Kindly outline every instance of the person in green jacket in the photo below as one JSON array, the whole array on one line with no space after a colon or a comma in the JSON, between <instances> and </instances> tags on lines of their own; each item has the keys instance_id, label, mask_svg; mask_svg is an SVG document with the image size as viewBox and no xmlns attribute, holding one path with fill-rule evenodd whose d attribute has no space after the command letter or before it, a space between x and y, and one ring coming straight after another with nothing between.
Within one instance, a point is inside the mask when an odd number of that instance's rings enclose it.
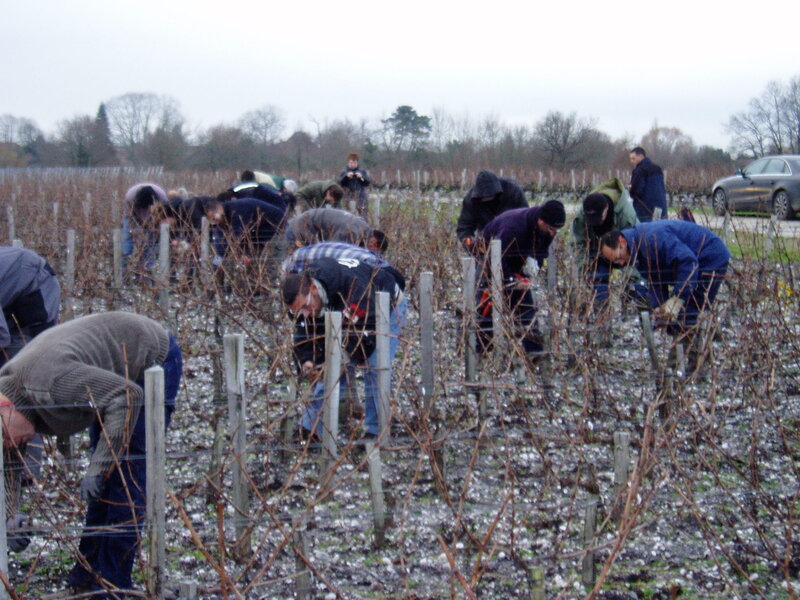
<instances>
[{"instance_id":1,"label":"person in green jacket","mask_svg":"<svg viewBox=\"0 0 800 600\"><path fill-rule=\"evenodd\" d=\"M344 195L344 189L333 180L318 180L312 181L296 190L295 196L299 199L305 202L306 208L318 208L326 206L338 208Z\"/></svg>"},{"instance_id":2,"label":"person in green jacket","mask_svg":"<svg viewBox=\"0 0 800 600\"><path fill-rule=\"evenodd\" d=\"M595 303L601 305L607 302L610 271L611 267L601 254L600 240L605 233L615 229L619 230L635 226L639 222L628 191L619 178L612 178L593 188L583 201L572 223L572 237L576 250L578 264L591 280L595 290ZM644 292L645 288L639 289L639 274L634 270L629 274L634 284L634 298L637 292Z\"/></svg>"}]
</instances>

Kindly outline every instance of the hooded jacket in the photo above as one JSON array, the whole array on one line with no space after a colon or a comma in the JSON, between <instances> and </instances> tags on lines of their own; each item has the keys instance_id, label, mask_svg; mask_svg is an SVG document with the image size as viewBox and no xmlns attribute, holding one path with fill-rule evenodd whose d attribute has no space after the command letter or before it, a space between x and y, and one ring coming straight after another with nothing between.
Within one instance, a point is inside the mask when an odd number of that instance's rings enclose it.
<instances>
[{"instance_id":1,"label":"hooded jacket","mask_svg":"<svg viewBox=\"0 0 800 600\"><path fill-rule=\"evenodd\" d=\"M469 189L463 200L461 212L457 224L457 236L461 242L481 231L495 217L508 210L528 207L522 188L514 180L504 177L500 177L489 171L484 170L478 173L475 184Z\"/></svg>"},{"instance_id":2,"label":"hooded jacket","mask_svg":"<svg viewBox=\"0 0 800 600\"><path fill-rule=\"evenodd\" d=\"M600 193L605 195L611 200L613 207L613 219L609 230L615 229L620 230L632 227L640 223L632 204L630 194L621 181L615 177L600 184L591 190L589 194ZM600 239L603 235L594 227L587 226L584 215L583 205L580 204L572 224L572 240L577 250L579 264L588 258L593 259L600 254Z\"/></svg>"}]
</instances>

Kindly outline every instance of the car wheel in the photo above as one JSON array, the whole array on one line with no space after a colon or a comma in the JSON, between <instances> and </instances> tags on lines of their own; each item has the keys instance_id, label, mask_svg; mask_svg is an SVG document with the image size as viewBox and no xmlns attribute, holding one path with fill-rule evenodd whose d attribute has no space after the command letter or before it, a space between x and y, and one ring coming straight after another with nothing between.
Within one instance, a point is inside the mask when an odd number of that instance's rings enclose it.
<instances>
[{"instance_id":1,"label":"car wheel","mask_svg":"<svg viewBox=\"0 0 800 600\"><path fill-rule=\"evenodd\" d=\"M791 219L794 215L788 194L784 190L779 190L775 195L773 199L773 213L778 219L785 220Z\"/></svg>"},{"instance_id":2,"label":"car wheel","mask_svg":"<svg viewBox=\"0 0 800 600\"><path fill-rule=\"evenodd\" d=\"M724 216L728 208L727 205L726 192L721 188L719 188L714 191L712 199L712 205L714 212L717 216Z\"/></svg>"}]
</instances>

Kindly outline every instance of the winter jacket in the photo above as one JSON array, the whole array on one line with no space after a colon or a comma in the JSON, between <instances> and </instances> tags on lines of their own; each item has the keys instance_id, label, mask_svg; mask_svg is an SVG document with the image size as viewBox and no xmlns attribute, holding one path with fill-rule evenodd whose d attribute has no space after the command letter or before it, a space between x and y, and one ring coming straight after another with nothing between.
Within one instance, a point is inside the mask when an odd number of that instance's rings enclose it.
<instances>
[{"instance_id":1,"label":"winter jacket","mask_svg":"<svg viewBox=\"0 0 800 600\"><path fill-rule=\"evenodd\" d=\"M287 208L287 204L285 199L278 191L267 185L253 181L240 183L229 190L236 199L249 198L254 198L272 205L285 212Z\"/></svg>"},{"instance_id":2,"label":"winter jacket","mask_svg":"<svg viewBox=\"0 0 800 600\"><path fill-rule=\"evenodd\" d=\"M613 219L607 231L614 229L620 230L634 226L639 223L628 192L621 181L617 178L612 178L591 189L590 194L601 193L607 196L613 204ZM577 250L577 258L580 265L586 258L594 259L600 255L600 239L606 231L602 231L603 227L587 227L584 216L583 206L581 203L572 224L572 240Z\"/></svg>"},{"instance_id":3,"label":"winter jacket","mask_svg":"<svg viewBox=\"0 0 800 600\"><path fill-rule=\"evenodd\" d=\"M687 301L697 286L700 274L722 273L726 271L731 255L724 242L710 230L694 223L677 220L665 220L643 223L631 228L622 230L633 260L642 276L649 281L651 289L660 286L672 286L674 295Z\"/></svg>"},{"instance_id":4,"label":"winter jacket","mask_svg":"<svg viewBox=\"0 0 800 600\"><path fill-rule=\"evenodd\" d=\"M393 307L401 295L394 275L386 269L376 268L354 258L341 258L337 259L325 257L314 260L306 265L306 272L310 273L316 283L324 287L324 310L343 312L343 345L350 358L359 363L365 363L375 348L376 304L375 293L379 291L389 292ZM299 365L309 361L321 365L324 361L324 319L321 314L313 318L297 320L295 331L295 354Z\"/></svg>"},{"instance_id":5,"label":"winter jacket","mask_svg":"<svg viewBox=\"0 0 800 600\"><path fill-rule=\"evenodd\" d=\"M522 275L525 264L528 257L534 257L541 267L548 254L548 250L553 238L538 229L537 225L540 209L539 205L527 208L520 208L506 211L494 218L483 228L483 236L488 246L492 238L500 239L502 244L502 265L504 279L512 278L516 275Z\"/></svg>"},{"instance_id":6,"label":"winter jacket","mask_svg":"<svg viewBox=\"0 0 800 600\"><path fill-rule=\"evenodd\" d=\"M665 183L662 168L646 157L632 170L630 192L633 199L634 208L640 222L647 222L652 221L655 208L661 208L662 218L667 218L667 209Z\"/></svg>"},{"instance_id":7,"label":"winter jacket","mask_svg":"<svg viewBox=\"0 0 800 600\"><path fill-rule=\"evenodd\" d=\"M103 432L92 456L87 475L104 475L113 464L113 457L124 451L144 399L144 390L133 382L143 378L146 368L164 363L169 347L169 334L160 324L146 317L124 312L108 312L75 319L45 331L26 345L17 356L0 369L0 389L31 422L38 433L50 435L70 435L89 427L98 417L102 420Z\"/></svg>"},{"instance_id":8,"label":"winter jacket","mask_svg":"<svg viewBox=\"0 0 800 600\"><path fill-rule=\"evenodd\" d=\"M319 180L312 181L296 190L295 196L305 202L308 208L317 208L325 206L323 199L326 190L333 185L337 185L335 181L331 180Z\"/></svg>"},{"instance_id":9,"label":"winter jacket","mask_svg":"<svg viewBox=\"0 0 800 600\"><path fill-rule=\"evenodd\" d=\"M463 199L461 211L457 224L457 236L462 243L468 238L472 238L477 232L481 232L490 221L501 213L512 209L528 207L522 188L511 178L499 177L488 171L481 171L476 179L476 183L472 186ZM480 199L491 194L491 199Z\"/></svg>"},{"instance_id":10,"label":"winter jacket","mask_svg":"<svg viewBox=\"0 0 800 600\"><path fill-rule=\"evenodd\" d=\"M163 204L167 204L168 200L166 192L159 186L153 183L148 182L144 182L135 185L129 188L126 193L123 202L123 217L129 219L131 229L147 225L150 212L150 207L154 202L143 204L136 204L135 196L143 187L148 186L152 187L154 201Z\"/></svg>"},{"instance_id":11,"label":"winter jacket","mask_svg":"<svg viewBox=\"0 0 800 600\"><path fill-rule=\"evenodd\" d=\"M372 230L368 223L361 217L341 209L331 208L314 208L306 211L290 219L287 224L285 233L288 243L293 246L300 246L327 241L334 241L350 243L364 246L371 235Z\"/></svg>"},{"instance_id":12,"label":"winter jacket","mask_svg":"<svg viewBox=\"0 0 800 600\"><path fill-rule=\"evenodd\" d=\"M58 319L60 307L60 287L55 273L45 259L28 249L11 247L0 247L0 304L2 311L0 318L0 347L6 348L12 341L12 330L22 329L31 326L55 323Z\"/></svg>"},{"instance_id":13,"label":"winter jacket","mask_svg":"<svg viewBox=\"0 0 800 600\"><path fill-rule=\"evenodd\" d=\"M348 259L353 258L376 269L385 269L394 277L400 290L405 290L405 277L387 261L381 256L363 247L348 243L338 242L323 242L298 248L283 262L281 268L283 273L300 273L304 271L306 266L321 258Z\"/></svg>"},{"instance_id":14,"label":"winter jacket","mask_svg":"<svg viewBox=\"0 0 800 600\"><path fill-rule=\"evenodd\" d=\"M367 188L371 183L367 170L359 168L354 169L346 168L340 172L338 183L345 191L345 198L355 200L362 202L366 202L367 198ZM350 178L349 173L359 174L361 179L355 175Z\"/></svg>"},{"instance_id":15,"label":"winter jacket","mask_svg":"<svg viewBox=\"0 0 800 600\"><path fill-rule=\"evenodd\" d=\"M235 240L240 243L245 243L257 249L262 247L268 241L273 238L283 225L285 215L283 211L272 205L254 198L243 198L222 203L224 215L224 222L216 227L217 231L215 247L219 256L227 253L229 240Z\"/></svg>"},{"instance_id":16,"label":"winter jacket","mask_svg":"<svg viewBox=\"0 0 800 600\"><path fill-rule=\"evenodd\" d=\"M281 192L285 178L280 176L259 171L254 171L254 176L256 182L270 187L276 191Z\"/></svg>"}]
</instances>

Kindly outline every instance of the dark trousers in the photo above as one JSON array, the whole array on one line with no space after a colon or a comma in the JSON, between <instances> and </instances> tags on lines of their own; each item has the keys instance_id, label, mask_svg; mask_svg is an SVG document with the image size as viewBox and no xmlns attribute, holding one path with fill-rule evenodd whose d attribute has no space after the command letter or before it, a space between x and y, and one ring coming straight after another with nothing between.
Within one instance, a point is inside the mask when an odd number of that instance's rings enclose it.
<instances>
[{"instance_id":1,"label":"dark trousers","mask_svg":"<svg viewBox=\"0 0 800 600\"><path fill-rule=\"evenodd\" d=\"M513 316L515 328L520 331L521 342L525 353L537 353L543 350L542 336L535 319L537 310L534 301L532 291L528 289L504 288L504 295L507 306ZM478 290L477 297L478 310L477 323L478 327L477 344L477 350L480 355L491 350L493 335L492 308L490 301L490 289L484 288Z\"/></svg>"},{"instance_id":2,"label":"dark trousers","mask_svg":"<svg viewBox=\"0 0 800 600\"><path fill-rule=\"evenodd\" d=\"M705 271L699 274L697 285L687 301L676 323L671 324L667 329L669 333L678 333L695 325L701 311L708 309L713 303L726 274L728 263L722 267ZM667 300L672 294L674 290L674 283L668 282L651 282L649 287L651 307L655 308Z\"/></svg>"},{"instance_id":3,"label":"dark trousers","mask_svg":"<svg viewBox=\"0 0 800 600\"><path fill-rule=\"evenodd\" d=\"M78 562L69 574L68 585L74 588L104 589L100 582L100 577L120 589L130 589L133 563L137 553L146 509L146 468L145 411L142 407L126 450L106 481L100 498L88 504L84 531L78 548L86 563ZM165 387L165 423L168 428L175 406L175 401L179 388L183 364L181 352L174 338L170 334L170 346L168 354L163 364ZM99 424L95 423L90 430L91 446L93 450L102 434ZM115 528L110 533L103 530L108 527ZM143 387L144 380L135 382Z\"/></svg>"}]
</instances>

